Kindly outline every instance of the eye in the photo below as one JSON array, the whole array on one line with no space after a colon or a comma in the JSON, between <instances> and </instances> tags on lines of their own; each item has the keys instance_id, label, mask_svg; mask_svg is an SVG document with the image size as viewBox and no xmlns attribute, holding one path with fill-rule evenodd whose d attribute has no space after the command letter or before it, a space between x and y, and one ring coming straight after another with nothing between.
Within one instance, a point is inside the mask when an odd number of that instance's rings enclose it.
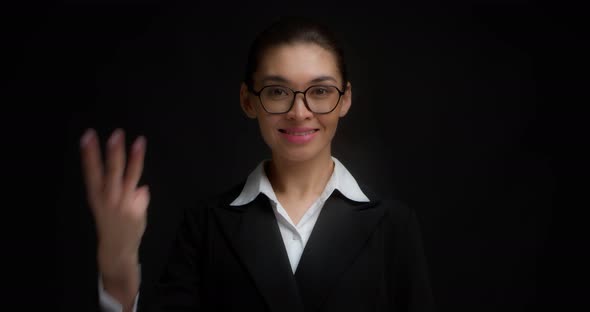
<instances>
[{"instance_id":1,"label":"eye","mask_svg":"<svg viewBox=\"0 0 590 312\"><path fill-rule=\"evenodd\" d=\"M262 93L263 96L270 98L282 98L287 97L290 95L289 90L284 87L280 86L268 86L270 87L265 87Z\"/></svg>"},{"instance_id":2,"label":"eye","mask_svg":"<svg viewBox=\"0 0 590 312\"><path fill-rule=\"evenodd\" d=\"M271 88L270 91L272 95L284 95L288 93L283 89L281 88Z\"/></svg>"},{"instance_id":3,"label":"eye","mask_svg":"<svg viewBox=\"0 0 590 312\"><path fill-rule=\"evenodd\" d=\"M310 90L312 96L321 97L327 96L332 94L335 90L331 87L327 86L316 86L318 87L314 87Z\"/></svg>"}]
</instances>

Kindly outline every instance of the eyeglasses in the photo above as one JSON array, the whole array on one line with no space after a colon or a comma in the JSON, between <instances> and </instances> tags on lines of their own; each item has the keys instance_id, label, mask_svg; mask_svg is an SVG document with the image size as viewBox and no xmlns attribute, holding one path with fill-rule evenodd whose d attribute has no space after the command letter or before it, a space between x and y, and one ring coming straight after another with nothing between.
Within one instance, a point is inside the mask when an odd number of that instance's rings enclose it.
<instances>
[{"instance_id":1,"label":"eyeglasses","mask_svg":"<svg viewBox=\"0 0 590 312\"><path fill-rule=\"evenodd\" d=\"M297 93L302 93L304 97L304 103L307 109L312 112L318 114L327 114L333 111L339 103L340 99L344 92L334 86L326 85L314 85L309 87L304 91L296 91L287 87L279 85L267 85L258 91L250 90L254 95L258 96L264 110L270 114L281 114L286 113L291 110L295 101L295 97Z\"/></svg>"}]
</instances>

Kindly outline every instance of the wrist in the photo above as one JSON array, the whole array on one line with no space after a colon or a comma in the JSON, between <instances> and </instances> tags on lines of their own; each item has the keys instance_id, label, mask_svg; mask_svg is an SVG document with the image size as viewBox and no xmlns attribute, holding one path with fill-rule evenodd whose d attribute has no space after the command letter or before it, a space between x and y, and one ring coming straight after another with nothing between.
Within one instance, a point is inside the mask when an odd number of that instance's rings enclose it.
<instances>
[{"instance_id":1,"label":"wrist","mask_svg":"<svg viewBox=\"0 0 590 312\"><path fill-rule=\"evenodd\" d=\"M116 275L113 277L106 276L101 273L100 280L102 289L113 298L114 298L116 302L122 305L124 311L131 311L134 305L135 300L140 288L140 278L139 265L134 274L130 271L121 275Z\"/></svg>"},{"instance_id":2,"label":"wrist","mask_svg":"<svg viewBox=\"0 0 590 312\"><path fill-rule=\"evenodd\" d=\"M137 254L125 255L111 255L104 253L98 252L97 259L98 269L102 276L107 279L113 280L122 279L126 280L135 275L138 274L139 263Z\"/></svg>"}]
</instances>

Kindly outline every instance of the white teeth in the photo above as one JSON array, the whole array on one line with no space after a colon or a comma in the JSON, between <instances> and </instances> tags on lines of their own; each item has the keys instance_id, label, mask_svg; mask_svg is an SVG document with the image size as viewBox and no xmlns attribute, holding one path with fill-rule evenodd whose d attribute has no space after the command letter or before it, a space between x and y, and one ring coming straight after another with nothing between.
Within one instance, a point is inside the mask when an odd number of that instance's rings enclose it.
<instances>
[{"instance_id":1,"label":"white teeth","mask_svg":"<svg viewBox=\"0 0 590 312\"><path fill-rule=\"evenodd\" d=\"M287 134L301 136L308 135L315 132L315 130L310 130L312 131L302 132L290 132L286 131Z\"/></svg>"}]
</instances>

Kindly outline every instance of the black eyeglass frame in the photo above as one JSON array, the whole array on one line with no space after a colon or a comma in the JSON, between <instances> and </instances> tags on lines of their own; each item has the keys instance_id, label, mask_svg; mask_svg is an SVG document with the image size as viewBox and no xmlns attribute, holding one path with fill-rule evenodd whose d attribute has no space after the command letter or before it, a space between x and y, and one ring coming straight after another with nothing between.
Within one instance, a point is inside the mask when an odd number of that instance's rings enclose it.
<instances>
[{"instance_id":1,"label":"black eyeglass frame","mask_svg":"<svg viewBox=\"0 0 590 312\"><path fill-rule=\"evenodd\" d=\"M256 96L258 97L262 107L267 113L276 115L288 113L292 108L294 104L297 94L299 93L303 94L304 98L304 104L309 111L315 114L328 114L335 110L338 105L339 105L341 98L345 93L345 91L341 91L338 87L330 85L313 85L309 87L303 91L297 91L285 86L281 85L269 85L262 87L258 92L249 87L248 90ZM330 87L335 89L339 92L339 97L337 102L331 110L327 112L315 112L312 110L310 108L307 101L306 94L310 89L315 87ZM292 101L289 107L286 111L282 112L269 112L266 108L262 102L260 95L264 89L268 88L271 87L280 87L288 89L293 92L293 96Z\"/></svg>"}]
</instances>

